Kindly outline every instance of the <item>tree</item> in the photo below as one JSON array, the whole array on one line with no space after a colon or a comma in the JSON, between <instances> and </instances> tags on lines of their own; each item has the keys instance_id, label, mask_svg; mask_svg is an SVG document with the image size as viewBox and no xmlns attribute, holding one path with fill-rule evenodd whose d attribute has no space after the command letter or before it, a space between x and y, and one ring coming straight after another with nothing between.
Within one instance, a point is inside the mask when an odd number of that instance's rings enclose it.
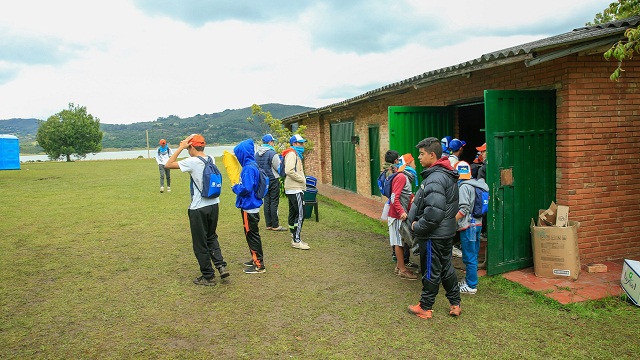
<instances>
[{"instance_id":1,"label":"tree","mask_svg":"<svg viewBox=\"0 0 640 360\"><path fill-rule=\"evenodd\" d=\"M640 27L636 28L630 28L625 31L624 36L628 39L619 41L603 54L607 61L612 57L618 60L618 66L610 76L611 81L618 81L623 71L622 66L623 60L632 59L634 52L640 54ZM620 0L612 3L601 13L595 14L594 23L586 23L587 26L623 19L640 14L640 0Z\"/></svg>"},{"instance_id":2,"label":"tree","mask_svg":"<svg viewBox=\"0 0 640 360\"><path fill-rule=\"evenodd\" d=\"M102 148L101 144L103 133L100 129L100 120L87 113L86 107L76 106L72 103L69 103L69 108L49 117L47 121L42 123L37 130L36 140L51 160L57 160L66 156L66 161L70 162L72 154L78 158L83 158L89 153L94 153L99 152Z\"/></svg>"},{"instance_id":3,"label":"tree","mask_svg":"<svg viewBox=\"0 0 640 360\"><path fill-rule=\"evenodd\" d=\"M280 153L289 146L289 139L295 134L300 134L304 139L304 133L306 129L306 125L300 125L295 132L290 131L288 128L284 127L280 119L273 118L270 112L264 111L258 104L253 104L251 107L252 113L252 117L246 119L248 122L264 124L263 133L270 132L276 140L275 146L274 147L276 152ZM307 142L304 144L305 152L310 153L313 149L313 142L306 138Z\"/></svg>"}]
</instances>

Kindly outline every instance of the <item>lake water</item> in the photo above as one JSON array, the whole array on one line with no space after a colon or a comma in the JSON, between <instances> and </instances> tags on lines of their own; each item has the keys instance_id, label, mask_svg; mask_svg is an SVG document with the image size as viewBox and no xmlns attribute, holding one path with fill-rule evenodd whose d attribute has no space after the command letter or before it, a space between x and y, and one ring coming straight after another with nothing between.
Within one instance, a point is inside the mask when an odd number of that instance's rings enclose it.
<instances>
[{"instance_id":1,"label":"lake water","mask_svg":"<svg viewBox=\"0 0 640 360\"><path fill-rule=\"evenodd\" d=\"M94 154L89 154L83 159L78 160L72 156L72 160L76 161L91 160L106 160L129 159L134 159L141 156L144 158L155 158L157 148L146 150L119 151L111 152L102 152ZM210 156L215 157L222 156L223 152L226 150L232 153L234 146L216 146L208 147L205 147L205 153ZM20 162L37 161L48 161L49 159L47 155L20 155ZM180 158L189 156L186 150L182 152ZM171 149L173 153L176 149ZM66 161L66 157L65 159L60 161Z\"/></svg>"}]
</instances>

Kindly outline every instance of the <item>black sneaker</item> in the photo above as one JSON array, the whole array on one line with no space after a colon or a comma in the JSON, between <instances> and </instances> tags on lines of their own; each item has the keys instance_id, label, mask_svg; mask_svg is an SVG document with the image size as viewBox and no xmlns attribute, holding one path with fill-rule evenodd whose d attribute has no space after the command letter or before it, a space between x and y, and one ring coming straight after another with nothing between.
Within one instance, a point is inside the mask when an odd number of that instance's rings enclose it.
<instances>
[{"instance_id":1,"label":"black sneaker","mask_svg":"<svg viewBox=\"0 0 640 360\"><path fill-rule=\"evenodd\" d=\"M266 272L266 268L263 266L259 268L254 265L252 265L252 266L245 269L244 268L244 273L251 274L257 274Z\"/></svg>"},{"instance_id":2,"label":"black sneaker","mask_svg":"<svg viewBox=\"0 0 640 360\"><path fill-rule=\"evenodd\" d=\"M405 267L414 268L418 268L418 265L410 261L405 264Z\"/></svg>"},{"instance_id":3,"label":"black sneaker","mask_svg":"<svg viewBox=\"0 0 640 360\"><path fill-rule=\"evenodd\" d=\"M215 286L216 284L214 277L209 278L211 279L207 279L203 276L201 276L193 280L193 283L197 285L211 286Z\"/></svg>"},{"instance_id":4,"label":"black sneaker","mask_svg":"<svg viewBox=\"0 0 640 360\"><path fill-rule=\"evenodd\" d=\"M226 278L231 275L230 274L226 268L225 266L220 266L218 269L220 276L221 280L222 279Z\"/></svg>"},{"instance_id":5,"label":"black sneaker","mask_svg":"<svg viewBox=\"0 0 640 360\"><path fill-rule=\"evenodd\" d=\"M249 260L251 261L244 262L243 265L246 267L250 267L254 266L254 264L253 260Z\"/></svg>"}]
</instances>

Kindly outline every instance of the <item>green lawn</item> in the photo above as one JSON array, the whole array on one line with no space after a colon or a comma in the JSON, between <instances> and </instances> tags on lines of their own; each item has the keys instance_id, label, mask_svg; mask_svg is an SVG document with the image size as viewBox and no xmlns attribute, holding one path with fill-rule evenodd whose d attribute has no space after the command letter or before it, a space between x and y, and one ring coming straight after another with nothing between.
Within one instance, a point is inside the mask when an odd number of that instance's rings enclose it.
<instances>
[{"instance_id":1,"label":"green lawn","mask_svg":"<svg viewBox=\"0 0 640 360\"><path fill-rule=\"evenodd\" d=\"M192 250L187 218L189 176L172 170L172 193L159 194L157 165L153 159L27 163L18 171L0 171L0 359L180 358L185 359L452 359L519 359L637 359L640 351L640 309L617 298L564 306L499 277L481 277L478 295L463 295L462 317L448 317L448 301L440 293L434 308L434 319L424 320L409 315L405 307L418 301L421 286L419 281L403 281L394 275L385 225L320 196L321 222L305 221L302 238L313 247L308 252L292 249L288 232L261 232L267 273L256 275L242 274L242 263L250 258L240 218L228 180L223 191L218 232L225 260L229 263L230 280L213 287L196 286L190 281L200 274ZM282 199L280 221L286 223L287 203Z\"/></svg>"}]
</instances>

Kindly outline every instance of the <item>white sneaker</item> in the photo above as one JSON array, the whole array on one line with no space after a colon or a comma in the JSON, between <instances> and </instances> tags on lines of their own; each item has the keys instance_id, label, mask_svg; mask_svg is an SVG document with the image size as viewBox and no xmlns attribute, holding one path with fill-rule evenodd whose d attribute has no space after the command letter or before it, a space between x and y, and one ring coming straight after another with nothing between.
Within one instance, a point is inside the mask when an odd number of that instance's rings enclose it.
<instances>
[{"instance_id":1,"label":"white sneaker","mask_svg":"<svg viewBox=\"0 0 640 360\"><path fill-rule=\"evenodd\" d=\"M458 282L458 285L461 289L463 286L467 286L466 281L467 280L463 280L463 281Z\"/></svg>"},{"instance_id":2,"label":"white sneaker","mask_svg":"<svg viewBox=\"0 0 640 360\"><path fill-rule=\"evenodd\" d=\"M471 288L465 283L463 287L462 285L460 288L460 293L463 294L475 294L477 293L477 289Z\"/></svg>"},{"instance_id":3,"label":"white sneaker","mask_svg":"<svg viewBox=\"0 0 640 360\"><path fill-rule=\"evenodd\" d=\"M164 192L164 188L162 185L160 188L160 193L163 193Z\"/></svg>"},{"instance_id":4,"label":"white sneaker","mask_svg":"<svg viewBox=\"0 0 640 360\"><path fill-rule=\"evenodd\" d=\"M462 251L458 248L455 246L453 246L452 252L452 256L461 258L462 256Z\"/></svg>"},{"instance_id":5,"label":"white sneaker","mask_svg":"<svg viewBox=\"0 0 640 360\"><path fill-rule=\"evenodd\" d=\"M310 249L310 246L306 243L302 241L301 241L297 243L292 240L291 245L294 249L295 248L303 250L307 250Z\"/></svg>"},{"instance_id":6,"label":"white sneaker","mask_svg":"<svg viewBox=\"0 0 640 360\"><path fill-rule=\"evenodd\" d=\"M167 187L167 192L171 192L171 188L169 187Z\"/></svg>"}]
</instances>

